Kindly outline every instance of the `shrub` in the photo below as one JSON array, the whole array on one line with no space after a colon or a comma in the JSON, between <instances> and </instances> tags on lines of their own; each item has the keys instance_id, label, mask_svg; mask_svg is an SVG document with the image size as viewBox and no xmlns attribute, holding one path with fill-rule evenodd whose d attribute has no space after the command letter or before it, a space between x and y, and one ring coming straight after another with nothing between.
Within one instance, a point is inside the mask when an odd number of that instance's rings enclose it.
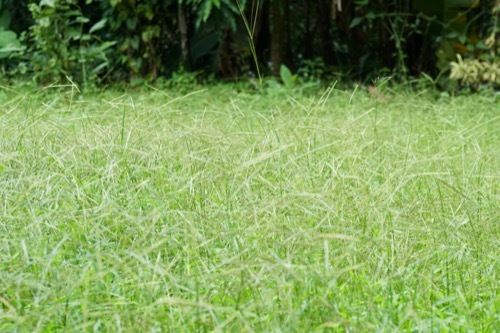
<instances>
[{"instance_id":1,"label":"shrub","mask_svg":"<svg viewBox=\"0 0 500 333\"><path fill-rule=\"evenodd\" d=\"M32 14L35 24L31 26L28 34L29 50L31 57L30 65L36 81L45 84L68 76L74 81L86 85L90 82L98 81L100 76L110 64L107 55L107 51L115 43L100 40L95 33L106 26L106 19L102 19L88 27L90 20L83 15L77 0L42 0L39 4L33 3L29 5L29 9Z\"/></svg>"}]
</instances>

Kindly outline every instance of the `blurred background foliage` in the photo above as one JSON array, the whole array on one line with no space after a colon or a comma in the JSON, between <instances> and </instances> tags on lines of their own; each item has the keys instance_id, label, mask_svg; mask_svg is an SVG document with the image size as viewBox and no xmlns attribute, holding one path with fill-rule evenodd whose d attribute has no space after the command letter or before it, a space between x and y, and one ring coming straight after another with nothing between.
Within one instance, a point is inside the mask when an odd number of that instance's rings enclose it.
<instances>
[{"instance_id":1,"label":"blurred background foliage","mask_svg":"<svg viewBox=\"0 0 500 333\"><path fill-rule=\"evenodd\" d=\"M424 75L445 89L465 85L474 87L486 83L499 85L498 24L500 0L314 0L5 0L0 0L0 68L5 79L22 77L46 85L68 78L84 86L121 82L136 83L149 82L165 78L180 78L179 73L190 73L196 77L223 80L234 80L262 75L279 77L286 84L293 82L322 82L334 79L368 82L377 78L390 76L404 82Z\"/></svg>"}]
</instances>

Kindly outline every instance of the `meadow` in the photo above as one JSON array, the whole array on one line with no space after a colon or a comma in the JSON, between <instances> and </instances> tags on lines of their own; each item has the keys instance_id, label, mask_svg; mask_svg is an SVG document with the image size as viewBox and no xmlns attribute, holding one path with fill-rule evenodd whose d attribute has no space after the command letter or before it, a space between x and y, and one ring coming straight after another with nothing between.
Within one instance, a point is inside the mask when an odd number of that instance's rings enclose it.
<instances>
[{"instance_id":1,"label":"meadow","mask_svg":"<svg viewBox=\"0 0 500 333\"><path fill-rule=\"evenodd\" d=\"M498 269L500 205L500 103L493 93L438 98L424 93L388 91L380 100L361 89L325 89L313 95L281 90L250 90L221 85L184 91L154 88L126 91L111 90L86 94L69 87L43 91L0 87L0 332L499 332L500 306Z\"/></svg>"}]
</instances>

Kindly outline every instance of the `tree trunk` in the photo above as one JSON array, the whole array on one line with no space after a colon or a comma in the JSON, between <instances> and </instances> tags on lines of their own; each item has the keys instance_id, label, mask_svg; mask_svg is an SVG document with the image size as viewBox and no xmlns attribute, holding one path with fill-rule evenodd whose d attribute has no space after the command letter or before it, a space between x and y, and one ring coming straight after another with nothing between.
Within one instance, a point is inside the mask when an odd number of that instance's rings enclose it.
<instances>
[{"instance_id":1,"label":"tree trunk","mask_svg":"<svg viewBox=\"0 0 500 333\"><path fill-rule=\"evenodd\" d=\"M335 62L334 55L333 44L330 32L330 24L331 16L330 18L331 7L327 0L318 0L318 4L317 9L318 13L318 23L319 37L321 42L322 50L322 56L323 60L326 65L333 65Z\"/></svg>"},{"instance_id":2,"label":"tree trunk","mask_svg":"<svg viewBox=\"0 0 500 333\"><path fill-rule=\"evenodd\" d=\"M288 55L290 54L287 36L287 21L286 12L287 0L273 0L270 5L271 36L271 45L270 49L273 75L279 77L280 75L280 67L284 64L290 67L291 63L290 59Z\"/></svg>"},{"instance_id":3,"label":"tree trunk","mask_svg":"<svg viewBox=\"0 0 500 333\"><path fill-rule=\"evenodd\" d=\"M315 32L314 33L313 25L311 21L311 5L312 5L310 1L306 1L305 6L305 27L303 44L304 46L304 59L313 59L314 55L313 41Z\"/></svg>"},{"instance_id":4,"label":"tree trunk","mask_svg":"<svg viewBox=\"0 0 500 333\"><path fill-rule=\"evenodd\" d=\"M179 29L181 37L181 47L182 55L186 71L191 69L191 60L189 42L189 27L187 22L186 11L186 1L181 1L178 5L178 21Z\"/></svg>"},{"instance_id":5,"label":"tree trunk","mask_svg":"<svg viewBox=\"0 0 500 333\"><path fill-rule=\"evenodd\" d=\"M260 9L257 14L257 18L256 23L253 39L258 62L262 62L269 56L270 36L270 29L269 25L270 20L269 9L269 2L265 0L262 4ZM252 70L256 71L255 66L259 65L252 62Z\"/></svg>"}]
</instances>

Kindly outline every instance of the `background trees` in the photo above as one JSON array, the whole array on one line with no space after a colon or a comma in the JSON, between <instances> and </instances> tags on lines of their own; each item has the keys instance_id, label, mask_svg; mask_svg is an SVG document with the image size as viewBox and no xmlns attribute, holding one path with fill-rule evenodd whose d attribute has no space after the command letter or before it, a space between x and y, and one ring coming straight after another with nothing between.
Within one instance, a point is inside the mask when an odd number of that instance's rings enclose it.
<instances>
[{"instance_id":1,"label":"background trees","mask_svg":"<svg viewBox=\"0 0 500 333\"><path fill-rule=\"evenodd\" d=\"M80 82L106 82L144 80L154 80L161 76L167 76L181 69L216 76L222 79L232 79L257 72L257 66L264 74L279 76L281 64L307 78L320 78L332 75L348 76L352 79L368 79L382 75L391 75L403 79L424 72L435 75L448 68L458 52L466 58L487 60L495 67L498 62L498 0L440 0L431 2L416 0L314 0L97 0L0 0L0 63L5 74L28 74L40 83L48 83L66 76Z\"/></svg>"}]
</instances>

